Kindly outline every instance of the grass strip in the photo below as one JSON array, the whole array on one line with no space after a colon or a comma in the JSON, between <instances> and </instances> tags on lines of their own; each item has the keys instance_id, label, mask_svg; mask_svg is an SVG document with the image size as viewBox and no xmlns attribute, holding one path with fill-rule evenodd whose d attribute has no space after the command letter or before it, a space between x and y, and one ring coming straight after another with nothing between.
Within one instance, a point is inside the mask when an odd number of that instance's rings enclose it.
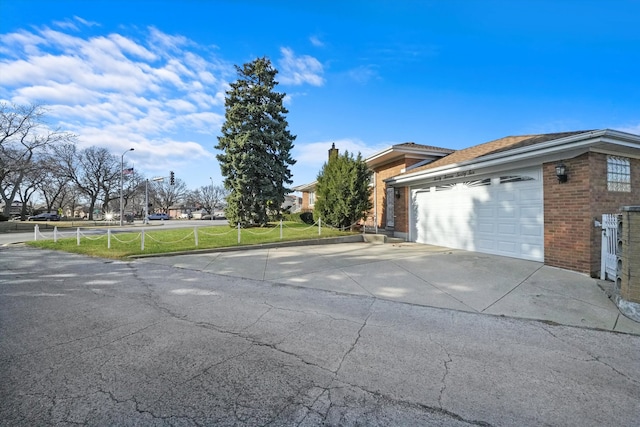
<instances>
[{"instance_id":1,"label":"grass strip","mask_svg":"<svg viewBox=\"0 0 640 427\"><path fill-rule=\"evenodd\" d=\"M133 255L170 253L238 246L247 246L285 241L308 240L330 237L346 236L356 234L352 232L344 232L330 228L323 227L319 236L318 227L292 222L286 222L282 228L282 239L280 235L280 224L271 224L267 227L240 229L240 244L238 244L238 230L227 226L215 226L161 230L153 229L146 229L144 233L144 250L141 249L142 230L133 232L111 233L111 244L109 249L107 234L83 234L81 229L80 245L77 244L77 237L70 237L60 238L55 242L51 239L26 242L30 246L111 259L123 259ZM197 232L198 245L195 244L196 240L195 232Z\"/></svg>"}]
</instances>

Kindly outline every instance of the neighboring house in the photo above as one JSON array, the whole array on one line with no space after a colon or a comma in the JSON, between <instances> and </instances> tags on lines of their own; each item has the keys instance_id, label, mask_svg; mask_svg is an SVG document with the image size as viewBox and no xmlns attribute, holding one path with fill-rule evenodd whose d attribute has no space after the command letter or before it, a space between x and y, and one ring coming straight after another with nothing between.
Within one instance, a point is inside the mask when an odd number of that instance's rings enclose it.
<instances>
[{"instance_id":1,"label":"neighboring house","mask_svg":"<svg viewBox=\"0 0 640 427\"><path fill-rule=\"evenodd\" d=\"M282 210L290 213L294 213L299 211L300 210L301 200L299 197L292 195L285 195L284 197L284 201L281 207Z\"/></svg>"},{"instance_id":2,"label":"neighboring house","mask_svg":"<svg viewBox=\"0 0 640 427\"><path fill-rule=\"evenodd\" d=\"M313 210L315 203L315 189L317 181L311 183L293 187L293 190L302 193L301 202L301 206L300 210L303 212L309 212Z\"/></svg>"},{"instance_id":3,"label":"neighboring house","mask_svg":"<svg viewBox=\"0 0 640 427\"><path fill-rule=\"evenodd\" d=\"M22 208L23 206L22 202L17 201L13 201L10 206L9 209L9 216L10 218L18 216L20 216L22 212ZM6 205L2 204L1 206L0 204L0 214L2 214Z\"/></svg>"},{"instance_id":4,"label":"neighboring house","mask_svg":"<svg viewBox=\"0 0 640 427\"><path fill-rule=\"evenodd\" d=\"M373 208L367 220L367 226L376 226L380 228L386 227L387 219L393 218L393 213L386 215L386 185L384 180L401 173L411 166L426 164L452 153L455 150L418 144L412 142L408 142L391 146L364 160L374 173L372 177L372 200ZM317 181L292 188L302 193L301 210L305 212L312 211L315 203L315 189ZM329 156L338 154L338 150L333 145L329 152Z\"/></svg>"},{"instance_id":5,"label":"neighboring house","mask_svg":"<svg viewBox=\"0 0 640 427\"><path fill-rule=\"evenodd\" d=\"M600 268L601 230L598 226L603 213L617 213L622 205L640 205L640 136L606 129L601 130L507 137L453 152L431 146L433 159L415 162L413 158L384 162L384 152L391 156L395 148L399 155L403 143L366 159L376 174L374 197L378 224L394 235L415 242L539 261L553 266L596 275ZM566 179L557 176L556 166L565 166ZM299 187L305 201L305 186Z\"/></svg>"}]
</instances>

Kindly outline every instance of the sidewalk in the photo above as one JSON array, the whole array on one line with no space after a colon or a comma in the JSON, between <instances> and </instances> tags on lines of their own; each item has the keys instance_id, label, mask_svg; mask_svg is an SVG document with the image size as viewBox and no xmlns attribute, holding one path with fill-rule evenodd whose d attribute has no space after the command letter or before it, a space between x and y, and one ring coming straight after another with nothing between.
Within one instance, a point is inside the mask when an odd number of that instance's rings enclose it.
<instances>
[{"instance_id":1,"label":"sidewalk","mask_svg":"<svg viewBox=\"0 0 640 427\"><path fill-rule=\"evenodd\" d=\"M328 291L461 311L539 320L566 325L594 328L640 335L640 324L623 316L594 279L582 274L543 265L542 263L412 243L388 244L344 243L330 245L283 247L145 258L136 262L160 264L217 274L246 278L280 284L320 289Z\"/></svg>"}]
</instances>

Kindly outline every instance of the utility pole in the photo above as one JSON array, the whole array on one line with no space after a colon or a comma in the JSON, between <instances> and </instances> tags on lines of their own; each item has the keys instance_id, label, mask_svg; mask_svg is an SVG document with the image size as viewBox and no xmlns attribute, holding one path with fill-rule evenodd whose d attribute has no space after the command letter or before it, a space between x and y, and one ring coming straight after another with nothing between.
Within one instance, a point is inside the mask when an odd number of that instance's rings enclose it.
<instances>
[{"instance_id":1,"label":"utility pole","mask_svg":"<svg viewBox=\"0 0 640 427\"><path fill-rule=\"evenodd\" d=\"M123 192L124 170L124 157L126 153L130 151L134 151L134 148L130 148L123 153L121 157L121 163L120 186L120 215L119 222L120 226L123 226L124 204Z\"/></svg>"}]
</instances>

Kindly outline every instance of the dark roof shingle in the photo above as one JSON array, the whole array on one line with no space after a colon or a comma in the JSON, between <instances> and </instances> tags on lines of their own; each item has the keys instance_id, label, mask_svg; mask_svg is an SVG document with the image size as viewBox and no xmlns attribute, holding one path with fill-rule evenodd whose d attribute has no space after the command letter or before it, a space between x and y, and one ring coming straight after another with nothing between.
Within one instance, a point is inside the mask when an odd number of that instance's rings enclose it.
<instances>
[{"instance_id":1,"label":"dark roof shingle","mask_svg":"<svg viewBox=\"0 0 640 427\"><path fill-rule=\"evenodd\" d=\"M579 131L555 133L533 135L509 136L464 149L456 151L442 158L423 166L410 170L409 173L414 173L419 171L426 170L457 163L462 163L481 158L485 156L519 148L529 146L588 132L588 131Z\"/></svg>"}]
</instances>

